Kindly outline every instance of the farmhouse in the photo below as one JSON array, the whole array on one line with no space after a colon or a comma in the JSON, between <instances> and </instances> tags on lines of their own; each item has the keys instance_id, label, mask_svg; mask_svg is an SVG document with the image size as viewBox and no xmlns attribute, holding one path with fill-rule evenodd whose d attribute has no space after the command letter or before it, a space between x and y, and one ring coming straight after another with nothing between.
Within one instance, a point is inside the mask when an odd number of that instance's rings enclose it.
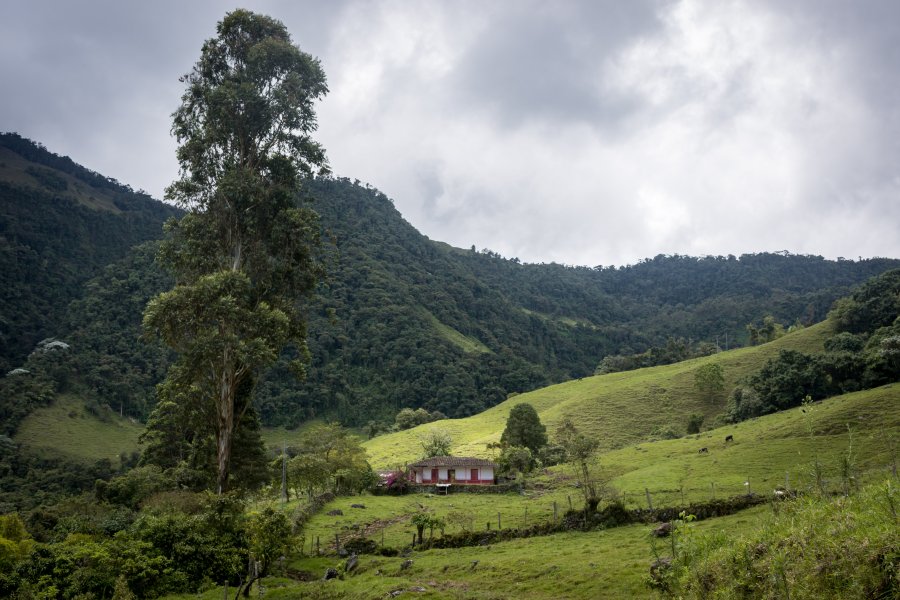
<instances>
[{"instance_id":1,"label":"farmhouse","mask_svg":"<svg viewBox=\"0 0 900 600\"><path fill-rule=\"evenodd\" d=\"M496 465L491 461L477 458L440 456L425 459L410 465L410 475L417 484L454 484L477 485L494 485L495 469Z\"/></svg>"}]
</instances>

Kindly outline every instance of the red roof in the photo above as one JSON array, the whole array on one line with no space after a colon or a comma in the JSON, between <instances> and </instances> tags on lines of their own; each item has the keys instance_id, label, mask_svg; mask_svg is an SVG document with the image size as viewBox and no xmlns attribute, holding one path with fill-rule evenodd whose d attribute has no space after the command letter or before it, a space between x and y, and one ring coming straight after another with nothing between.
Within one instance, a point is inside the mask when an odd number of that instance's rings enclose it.
<instances>
[{"instance_id":1,"label":"red roof","mask_svg":"<svg viewBox=\"0 0 900 600\"><path fill-rule=\"evenodd\" d=\"M495 463L489 460L469 457L461 457L439 456L425 459L409 465L411 467L482 467L486 466L495 467Z\"/></svg>"}]
</instances>

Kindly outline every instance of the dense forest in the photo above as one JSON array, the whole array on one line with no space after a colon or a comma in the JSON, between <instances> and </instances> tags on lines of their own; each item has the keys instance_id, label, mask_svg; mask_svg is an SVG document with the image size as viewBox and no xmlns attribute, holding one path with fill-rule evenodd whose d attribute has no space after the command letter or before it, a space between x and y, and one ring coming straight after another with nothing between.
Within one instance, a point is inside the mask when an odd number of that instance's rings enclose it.
<instances>
[{"instance_id":1,"label":"dense forest","mask_svg":"<svg viewBox=\"0 0 900 600\"><path fill-rule=\"evenodd\" d=\"M100 273L103 267L126 256L134 245L160 237L162 221L178 213L175 209L115 181L104 177L15 134L0 134L0 292L0 368L4 373L22 362L41 339L59 334L65 330L64 321L70 302L82 295L84 282Z\"/></svg>"},{"instance_id":2,"label":"dense forest","mask_svg":"<svg viewBox=\"0 0 900 600\"><path fill-rule=\"evenodd\" d=\"M893 259L841 260L777 253L721 257L659 256L625 267L573 267L556 264L524 264L486 250L458 249L428 239L406 222L383 192L340 177L306 181L303 200L319 213L326 240L320 251L329 276L307 307L312 360L306 382L297 382L286 367L291 350L256 388L257 411L264 424L293 426L313 417L337 417L349 425L389 424L401 408L423 408L453 416L474 414L518 392L594 373L604 358L667 348L712 349L749 343L748 324L761 323L766 315L785 327L823 320L835 299L847 295L853 286L900 263ZM164 220L178 211L13 134L3 134L0 149L0 231L4 279L0 331L4 372L25 364L41 339L55 337L69 344L74 383L86 398L123 414L146 420L155 402L154 385L160 381L171 358L161 346L141 336L141 315L147 300L172 284L169 278L153 261Z\"/></svg>"}]
</instances>

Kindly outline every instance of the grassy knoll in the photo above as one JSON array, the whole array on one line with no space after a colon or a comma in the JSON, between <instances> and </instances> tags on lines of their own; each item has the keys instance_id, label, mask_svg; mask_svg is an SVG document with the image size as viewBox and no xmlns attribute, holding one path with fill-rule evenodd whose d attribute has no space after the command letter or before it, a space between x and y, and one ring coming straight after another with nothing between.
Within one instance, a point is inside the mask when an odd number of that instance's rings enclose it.
<instances>
[{"instance_id":1,"label":"grassy knoll","mask_svg":"<svg viewBox=\"0 0 900 600\"><path fill-rule=\"evenodd\" d=\"M120 453L130 453L138 450L138 437L144 427L107 409L101 409L99 416L89 413L82 399L68 395L60 395L52 405L37 409L23 420L14 439L29 451L47 457L62 457L73 460L92 461L104 458L110 459L114 466L118 465Z\"/></svg>"},{"instance_id":2,"label":"grassy knoll","mask_svg":"<svg viewBox=\"0 0 900 600\"><path fill-rule=\"evenodd\" d=\"M683 433L690 413L704 414L708 423L721 414L725 403L725 393L713 402L706 402L694 388L694 371L699 365L718 361L724 368L726 390L730 390L739 379L754 372L781 349L793 349L811 352L821 351L825 340L831 332L826 322L790 334L768 344L725 352L676 364L585 378L556 385L516 396L486 411L468 418L441 420L401 432L377 437L364 444L375 468L389 467L419 458L420 450L419 438L430 429L445 429L453 436L455 455L488 456L485 444L498 441L511 408L518 403L527 402L533 405L550 432L563 418L572 418L586 434L599 438L602 450L610 450L643 441L656 429L670 426Z\"/></svg>"}]
</instances>

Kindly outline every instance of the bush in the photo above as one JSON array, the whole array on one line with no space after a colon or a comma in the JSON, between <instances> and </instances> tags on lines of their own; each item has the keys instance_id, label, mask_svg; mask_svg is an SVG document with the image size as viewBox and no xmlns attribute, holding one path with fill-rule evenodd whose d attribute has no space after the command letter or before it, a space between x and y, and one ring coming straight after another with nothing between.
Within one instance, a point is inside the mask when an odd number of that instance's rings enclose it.
<instances>
[{"instance_id":1,"label":"bush","mask_svg":"<svg viewBox=\"0 0 900 600\"><path fill-rule=\"evenodd\" d=\"M703 423L705 418L703 414L691 414L689 417L686 430L688 434L696 434L700 432Z\"/></svg>"}]
</instances>

